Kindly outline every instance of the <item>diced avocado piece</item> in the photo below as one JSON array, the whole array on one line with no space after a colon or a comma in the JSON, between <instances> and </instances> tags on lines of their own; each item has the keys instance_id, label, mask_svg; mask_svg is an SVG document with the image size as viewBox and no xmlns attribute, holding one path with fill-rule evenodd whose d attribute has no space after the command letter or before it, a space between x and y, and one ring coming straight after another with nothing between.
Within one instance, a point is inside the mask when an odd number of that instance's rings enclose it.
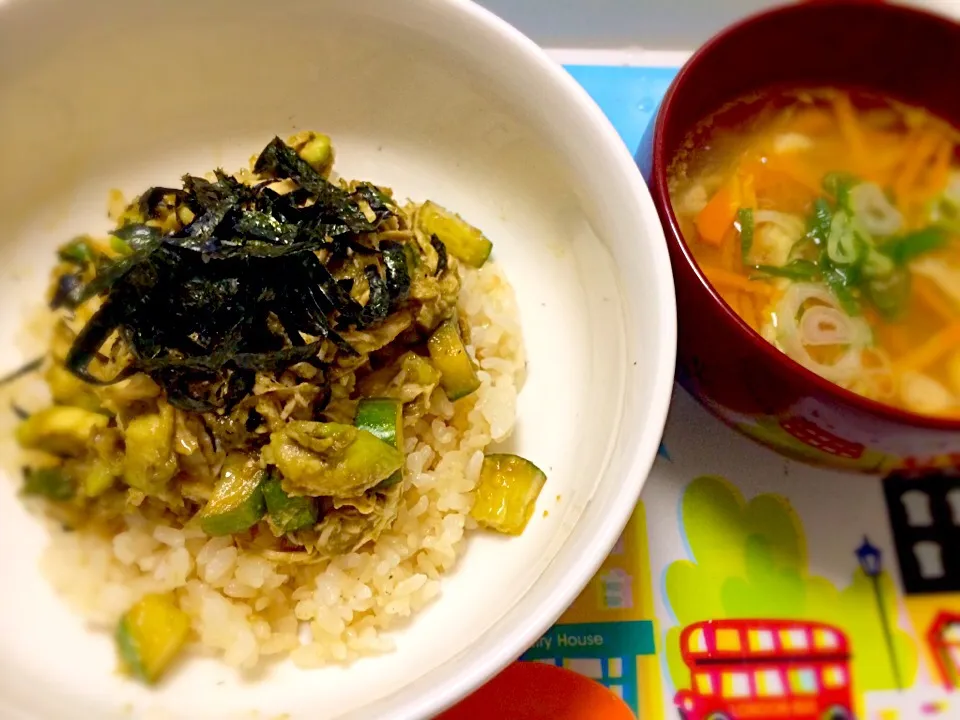
<instances>
[{"instance_id":1,"label":"diced avocado piece","mask_svg":"<svg viewBox=\"0 0 960 720\"><path fill-rule=\"evenodd\" d=\"M318 517L318 510L315 498L304 496L290 496L284 491L280 480L271 476L262 483L261 490L263 495L270 524L281 534L311 527L317 523Z\"/></svg>"},{"instance_id":2,"label":"diced avocado piece","mask_svg":"<svg viewBox=\"0 0 960 720\"><path fill-rule=\"evenodd\" d=\"M76 406L94 412L100 410L100 402L90 385L81 380L75 375L67 370L65 366L58 362L53 362L45 372L45 378L54 401L60 404Z\"/></svg>"},{"instance_id":3,"label":"diced avocado piece","mask_svg":"<svg viewBox=\"0 0 960 720\"><path fill-rule=\"evenodd\" d=\"M199 514L200 526L205 533L212 536L228 535L242 532L250 528L262 519L266 511L266 505L261 486L266 475L255 458L237 453L227 457L210 499Z\"/></svg>"},{"instance_id":4,"label":"diced avocado piece","mask_svg":"<svg viewBox=\"0 0 960 720\"><path fill-rule=\"evenodd\" d=\"M331 163L333 156L333 150L331 140L328 136L321 134L315 134L299 151L300 156L315 169L322 173Z\"/></svg>"},{"instance_id":5,"label":"diced avocado piece","mask_svg":"<svg viewBox=\"0 0 960 720\"><path fill-rule=\"evenodd\" d=\"M436 235L450 254L473 267L480 268L491 254L492 244L479 229L469 224L458 215L431 201L426 201L420 209L418 216L418 225L428 236Z\"/></svg>"},{"instance_id":6,"label":"diced avocado piece","mask_svg":"<svg viewBox=\"0 0 960 720\"><path fill-rule=\"evenodd\" d=\"M358 388L361 394L370 397L387 397L405 402L409 402L422 392L430 393L439 382L439 373L427 359L409 350L396 362L371 373L358 382ZM418 386L412 390L411 386Z\"/></svg>"},{"instance_id":7,"label":"diced avocado piece","mask_svg":"<svg viewBox=\"0 0 960 720\"><path fill-rule=\"evenodd\" d=\"M403 441L403 404L397 400L389 398L370 398L360 400L357 407L355 418L355 426L361 429L366 430L382 441L398 449L402 449Z\"/></svg>"},{"instance_id":8,"label":"diced avocado piece","mask_svg":"<svg viewBox=\"0 0 960 720\"><path fill-rule=\"evenodd\" d=\"M151 685L158 680L186 643L190 629L190 617L179 608L170 596L150 594L145 596L121 617L116 633L116 639L122 664L135 677Z\"/></svg>"},{"instance_id":9,"label":"diced avocado piece","mask_svg":"<svg viewBox=\"0 0 960 720\"><path fill-rule=\"evenodd\" d=\"M61 467L53 468L27 469L24 472L24 484L22 490L25 495L41 495L51 500L60 502L72 499L75 495L76 489L72 480Z\"/></svg>"},{"instance_id":10,"label":"diced avocado piece","mask_svg":"<svg viewBox=\"0 0 960 720\"><path fill-rule=\"evenodd\" d=\"M349 425L303 421L288 422L282 431L272 432L269 453L282 476L283 487L288 494L348 498L357 497L387 478L402 467L404 461L402 453L368 432Z\"/></svg>"},{"instance_id":11,"label":"diced avocado piece","mask_svg":"<svg viewBox=\"0 0 960 720\"><path fill-rule=\"evenodd\" d=\"M356 427L366 430L382 441L403 452L403 405L400 401L389 398L371 398L359 400L355 418ZM403 478L403 472L402 468L376 486L382 490L393 486L401 482Z\"/></svg>"},{"instance_id":12,"label":"diced avocado piece","mask_svg":"<svg viewBox=\"0 0 960 720\"><path fill-rule=\"evenodd\" d=\"M99 460L94 462L84 474L82 482L83 488L83 494L89 497L96 497L102 494L113 485L117 477L108 463Z\"/></svg>"},{"instance_id":13,"label":"diced avocado piece","mask_svg":"<svg viewBox=\"0 0 960 720\"><path fill-rule=\"evenodd\" d=\"M104 415L80 408L68 406L54 406L33 414L20 424L17 430L17 439L21 447L46 451L58 455L82 455L87 448L91 435L97 430L107 426L109 419Z\"/></svg>"},{"instance_id":14,"label":"diced avocado piece","mask_svg":"<svg viewBox=\"0 0 960 720\"><path fill-rule=\"evenodd\" d=\"M405 378L406 382L413 383L423 386L435 386L439 380L439 374L436 368L426 359L412 352L408 352L401 358L401 366L405 373Z\"/></svg>"},{"instance_id":15,"label":"diced avocado piece","mask_svg":"<svg viewBox=\"0 0 960 720\"><path fill-rule=\"evenodd\" d=\"M531 462L519 456L508 454L492 454L484 457L474 506L471 512L472 517L481 525L506 534L518 535L522 533L533 513L538 496L546 480L546 475Z\"/></svg>"},{"instance_id":16,"label":"diced avocado piece","mask_svg":"<svg viewBox=\"0 0 960 720\"><path fill-rule=\"evenodd\" d=\"M131 420L125 430L125 442L126 448L124 460L123 479L128 485L149 495L162 491L178 470L178 462L173 450L174 420L174 412L171 406L163 404L159 413L142 415Z\"/></svg>"},{"instance_id":17,"label":"diced avocado piece","mask_svg":"<svg viewBox=\"0 0 960 720\"><path fill-rule=\"evenodd\" d=\"M438 327L428 341L428 349L433 365L440 373L442 386L451 401L455 401L476 391L481 384L472 360L466 350L455 322L449 319Z\"/></svg>"}]
</instances>

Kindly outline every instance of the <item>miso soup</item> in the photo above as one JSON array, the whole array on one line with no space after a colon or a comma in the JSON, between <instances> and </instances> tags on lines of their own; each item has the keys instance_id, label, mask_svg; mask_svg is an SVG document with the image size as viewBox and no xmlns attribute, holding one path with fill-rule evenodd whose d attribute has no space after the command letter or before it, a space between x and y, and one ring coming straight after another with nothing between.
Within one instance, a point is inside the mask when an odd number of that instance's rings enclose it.
<instances>
[{"instance_id":1,"label":"miso soup","mask_svg":"<svg viewBox=\"0 0 960 720\"><path fill-rule=\"evenodd\" d=\"M879 97L826 89L782 92L739 100L700 124L686 140L669 171L672 204L685 239L705 276L742 320L794 360L832 382L874 400L922 414L960 418L960 160L957 150L960 134L953 126L923 110Z\"/></svg>"}]
</instances>

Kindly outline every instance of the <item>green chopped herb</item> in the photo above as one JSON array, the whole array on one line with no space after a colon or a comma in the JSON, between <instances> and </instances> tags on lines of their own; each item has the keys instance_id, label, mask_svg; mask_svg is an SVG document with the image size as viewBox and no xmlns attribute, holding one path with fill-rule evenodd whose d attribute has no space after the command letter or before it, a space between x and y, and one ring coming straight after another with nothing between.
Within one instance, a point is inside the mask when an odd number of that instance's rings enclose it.
<instances>
[{"instance_id":1,"label":"green chopped herb","mask_svg":"<svg viewBox=\"0 0 960 720\"><path fill-rule=\"evenodd\" d=\"M955 199L945 194L933 202L930 212L930 216L934 221L937 226L950 232L960 234L960 204Z\"/></svg>"},{"instance_id":2,"label":"green chopped herb","mask_svg":"<svg viewBox=\"0 0 960 720\"><path fill-rule=\"evenodd\" d=\"M753 210L750 208L740 208L738 211L738 224L740 233L741 247L741 257L744 265L748 264L749 255L753 244L755 227Z\"/></svg>"},{"instance_id":3,"label":"green chopped herb","mask_svg":"<svg viewBox=\"0 0 960 720\"><path fill-rule=\"evenodd\" d=\"M890 320L894 319L900 315L908 304L911 288L911 274L905 267L897 267L887 277L872 278L864 284L864 294L885 319Z\"/></svg>"},{"instance_id":4,"label":"green chopped herb","mask_svg":"<svg viewBox=\"0 0 960 720\"><path fill-rule=\"evenodd\" d=\"M32 469L26 468L24 472L24 478L23 493L29 495L40 495L54 501L67 501L73 498L75 494L74 484L61 468L50 468Z\"/></svg>"},{"instance_id":5,"label":"green chopped herb","mask_svg":"<svg viewBox=\"0 0 960 720\"><path fill-rule=\"evenodd\" d=\"M842 308L848 315L855 316L860 315L860 307L856 290L856 273L851 273L844 269L832 266L828 266L823 269L822 276L825 283L837 298Z\"/></svg>"},{"instance_id":6,"label":"green chopped herb","mask_svg":"<svg viewBox=\"0 0 960 720\"><path fill-rule=\"evenodd\" d=\"M881 250L896 264L903 265L922 255L939 249L945 246L949 237L943 228L931 226L911 233L891 238L881 245Z\"/></svg>"},{"instance_id":7,"label":"green chopped herb","mask_svg":"<svg viewBox=\"0 0 960 720\"><path fill-rule=\"evenodd\" d=\"M895 270L895 263L888 255L875 249L871 244L867 248L862 268L863 274L866 278L876 278L887 277Z\"/></svg>"},{"instance_id":8,"label":"green chopped herb","mask_svg":"<svg viewBox=\"0 0 960 720\"><path fill-rule=\"evenodd\" d=\"M845 210L849 210L849 198L850 190L860 182L858 178L848 173L838 172L834 172L825 175L822 183L824 190L835 198L838 207Z\"/></svg>"},{"instance_id":9,"label":"green chopped herb","mask_svg":"<svg viewBox=\"0 0 960 720\"><path fill-rule=\"evenodd\" d=\"M865 243L860 235L852 218L846 212L835 213L832 220L829 234L827 240L827 256L833 264L843 266L855 265L862 260L865 252Z\"/></svg>"},{"instance_id":10,"label":"green chopped herb","mask_svg":"<svg viewBox=\"0 0 960 720\"><path fill-rule=\"evenodd\" d=\"M817 246L825 246L828 239L833 218L833 213L828 201L824 198L820 197L815 200L812 213L808 222L808 230L807 237L811 239Z\"/></svg>"},{"instance_id":11,"label":"green chopped herb","mask_svg":"<svg viewBox=\"0 0 960 720\"><path fill-rule=\"evenodd\" d=\"M810 260L802 259L796 259L783 266L757 265L755 269L764 276L784 278L796 281L810 281L816 279L820 273L820 269L818 265Z\"/></svg>"}]
</instances>

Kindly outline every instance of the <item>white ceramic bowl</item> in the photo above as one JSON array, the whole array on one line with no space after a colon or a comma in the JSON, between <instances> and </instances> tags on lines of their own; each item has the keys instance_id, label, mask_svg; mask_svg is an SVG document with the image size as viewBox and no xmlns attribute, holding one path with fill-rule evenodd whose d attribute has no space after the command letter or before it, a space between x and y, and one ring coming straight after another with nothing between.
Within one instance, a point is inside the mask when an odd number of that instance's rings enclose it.
<instances>
[{"instance_id":1,"label":"white ceramic bowl","mask_svg":"<svg viewBox=\"0 0 960 720\"><path fill-rule=\"evenodd\" d=\"M239 167L272 136L310 127L333 135L341 174L392 186L403 197L436 199L485 229L518 294L530 364L513 447L545 468L549 477L533 522L520 539L473 534L456 571L445 579L442 596L396 636L396 652L344 667L304 672L287 665L272 666L257 681L245 681L214 660L191 659L156 690L146 690L117 676L111 637L88 630L51 591L36 567L45 532L17 501L15 468L0 486L0 715L4 720L150 717L294 719L427 717L468 693L531 645L583 588L615 541L631 511L656 453L671 394L675 351L675 310L671 274L661 228L641 177L613 128L575 82L518 32L466 0L215 0L142 3L119 0L0 0L0 372L13 369L40 346L23 325L40 304L54 246L80 231L106 230L105 199L109 187L120 187L129 196L150 185L175 183L182 173Z\"/></svg>"}]
</instances>

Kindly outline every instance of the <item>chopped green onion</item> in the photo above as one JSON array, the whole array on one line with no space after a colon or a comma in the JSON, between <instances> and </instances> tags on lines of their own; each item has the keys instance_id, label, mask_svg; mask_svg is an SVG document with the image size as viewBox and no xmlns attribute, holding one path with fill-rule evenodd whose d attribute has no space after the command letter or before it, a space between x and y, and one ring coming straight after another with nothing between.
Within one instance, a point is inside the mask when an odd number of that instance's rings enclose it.
<instances>
[{"instance_id":1,"label":"chopped green onion","mask_svg":"<svg viewBox=\"0 0 960 720\"><path fill-rule=\"evenodd\" d=\"M844 209L849 209L849 194L851 189L861 181L858 178L848 173L836 172L826 174L822 183L824 190L834 197L839 208Z\"/></svg>"},{"instance_id":2,"label":"chopped green onion","mask_svg":"<svg viewBox=\"0 0 960 720\"><path fill-rule=\"evenodd\" d=\"M748 264L748 260L754 237L754 217L752 208L740 208L738 212L738 228L740 232L741 246L741 257L744 265Z\"/></svg>"},{"instance_id":3,"label":"chopped green onion","mask_svg":"<svg viewBox=\"0 0 960 720\"><path fill-rule=\"evenodd\" d=\"M834 215L827 240L827 254L832 264L844 266L855 265L864 257L864 243L856 229L854 221L847 213L841 212Z\"/></svg>"},{"instance_id":4,"label":"chopped green onion","mask_svg":"<svg viewBox=\"0 0 960 720\"><path fill-rule=\"evenodd\" d=\"M754 268L765 276L784 278L797 281L809 281L814 279L818 276L820 269L817 264L809 260L801 259L796 259L783 266L758 265ZM762 275L756 279L763 279Z\"/></svg>"},{"instance_id":5,"label":"chopped green onion","mask_svg":"<svg viewBox=\"0 0 960 720\"><path fill-rule=\"evenodd\" d=\"M903 265L923 254L942 248L948 240L947 233L941 228L932 226L904 235L891 238L881 245L881 249L896 264Z\"/></svg>"},{"instance_id":6,"label":"chopped green onion","mask_svg":"<svg viewBox=\"0 0 960 720\"><path fill-rule=\"evenodd\" d=\"M816 199L814 203L813 212L808 222L808 230L807 237L811 239L816 245L821 246L826 244L830 231L831 225L833 218L833 213L827 200L821 197Z\"/></svg>"},{"instance_id":7,"label":"chopped green onion","mask_svg":"<svg viewBox=\"0 0 960 720\"><path fill-rule=\"evenodd\" d=\"M954 233L960 233L960 203L945 194L934 201L929 214L932 221L939 227Z\"/></svg>"},{"instance_id":8,"label":"chopped green onion","mask_svg":"<svg viewBox=\"0 0 960 720\"><path fill-rule=\"evenodd\" d=\"M69 477L59 468L42 468L40 469L24 469L24 478L23 493L27 495L40 495L55 501L66 501L72 499L75 494L75 488Z\"/></svg>"},{"instance_id":9,"label":"chopped green onion","mask_svg":"<svg viewBox=\"0 0 960 720\"><path fill-rule=\"evenodd\" d=\"M888 277L879 277L870 279L864 286L864 294L886 320L890 320L899 316L908 303L911 289L911 276L909 271L902 267L897 267Z\"/></svg>"},{"instance_id":10,"label":"chopped green onion","mask_svg":"<svg viewBox=\"0 0 960 720\"><path fill-rule=\"evenodd\" d=\"M895 270L895 263L888 255L875 249L871 244L867 249L865 259L863 265L863 274L868 278L875 278L888 277Z\"/></svg>"},{"instance_id":11,"label":"chopped green onion","mask_svg":"<svg viewBox=\"0 0 960 720\"><path fill-rule=\"evenodd\" d=\"M830 266L823 269L822 273L824 281L837 298L842 308L848 315L855 316L860 314L860 306L854 290L856 283L856 274L841 268Z\"/></svg>"},{"instance_id":12,"label":"chopped green onion","mask_svg":"<svg viewBox=\"0 0 960 720\"><path fill-rule=\"evenodd\" d=\"M820 251L816 241L809 236L805 235L793 243L788 254L788 260L801 259L809 260L815 262L819 259Z\"/></svg>"}]
</instances>

